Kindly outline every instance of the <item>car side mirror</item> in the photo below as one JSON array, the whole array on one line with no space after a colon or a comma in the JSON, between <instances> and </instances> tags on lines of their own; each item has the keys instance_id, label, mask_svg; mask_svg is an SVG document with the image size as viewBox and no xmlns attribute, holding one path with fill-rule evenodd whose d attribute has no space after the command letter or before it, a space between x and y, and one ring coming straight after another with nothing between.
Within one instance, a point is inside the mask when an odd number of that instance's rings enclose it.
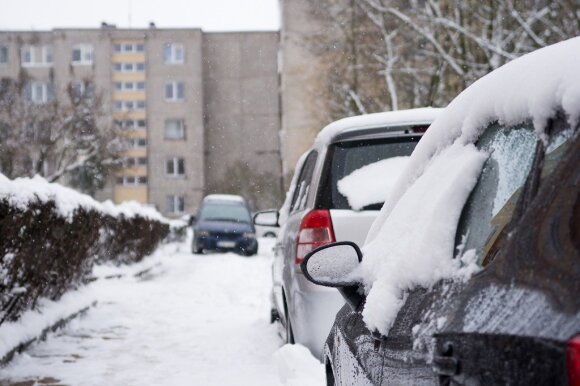
<instances>
[{"instance_id":1,"label":"car side mirror","mask_svg":"<svg viewBox=\"0 0 580 386\"><path fill-rule=\"evenodd\" d=\"M303 273L308 280L316 284L324 286L337 288L346 302L354 312L357 310L364 300L362 292L360 278L357 276L356 271L362 259L362 253L358 245L352 242L344 241L325 245L314 250L307 254L300 266Z\"/></svg>"},{"instance_id":2,"label":"car side mirror","mask_svg":"<svg viewBox=\"0 0 580 386\"><path fill-rule=\"evenodd\" d=\"M338 242L325 245L314 250L307 254L301 264L301 270L309 281L319 285L331 287L345 287L357 285L360 283L354 275L356 269L362 260L362 254L359 247L355 243L346 241L347 242Z\"/></svg>"},{"instance_id":3,"label":"car side mirror","mask_svg":"<svg viewBox=\"0 0 580 386\"><path fill-rule=\"evenodd\" d=\"M197 220L196 216L192 215L189 218L188 225L191 226L197 221Z\"/></svg>"},{"instance_id":4,"label":"car side mirror","mask_svg":"<svg viewBox=\"0 0 580 386\"><path fill-rule=\"evenodd\" d=\"M279 214L278 210L272 209L273 210L258 211L254 216L253 221L255 225L264 226L272 226L276 227L279 226L278 223Z\"/></svg>"}]
</instances>

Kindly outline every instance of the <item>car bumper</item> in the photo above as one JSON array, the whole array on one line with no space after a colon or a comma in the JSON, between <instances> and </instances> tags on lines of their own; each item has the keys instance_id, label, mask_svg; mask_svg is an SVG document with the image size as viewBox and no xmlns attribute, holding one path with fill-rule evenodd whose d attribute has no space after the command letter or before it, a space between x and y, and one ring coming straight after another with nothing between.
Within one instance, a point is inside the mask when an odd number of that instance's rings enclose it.
<instances>
[{"instance_id":1,"label":"car bumper","mask_svg":"<svg viewBox=\"0 0 580 386\"><path fill-rule=\"evenodd\" d=\"M200 249L208 251L216 251L225 252L229 251L242 252L256 252L258 247L257 239L253 238L248 238L242 237L235 239L228 239L226 240L217 238L211 237L194 237L193 241L195 249Z\"/></svg>"}]
</instances>

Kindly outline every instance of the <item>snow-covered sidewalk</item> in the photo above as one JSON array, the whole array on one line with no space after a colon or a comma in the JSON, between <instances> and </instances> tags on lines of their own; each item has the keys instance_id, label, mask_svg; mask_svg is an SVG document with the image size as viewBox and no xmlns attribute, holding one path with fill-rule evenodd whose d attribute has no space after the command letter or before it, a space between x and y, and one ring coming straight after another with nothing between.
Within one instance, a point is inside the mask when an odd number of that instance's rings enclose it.
<instances>
[{"instance_id":1,"label":"snow-covered sidewalk","mask_svg":"<svg viewBox=\"0 0 580 386\"><path fill-rule=\"evenodd\" d=\"M296 369L284 360L292 358L300 347L282 349L274 356L281 345L276 326L268 323L269 313L270 269L272 240L263 239L258 257L245 258L232 254L191 255L187 243L165 245L153 256L141 263L141 267L101 268L95 272L100 276L125 274L122 278L96 281L92 286L91 292L99 301L84 317L72 321L68 326L14 359L6 368L1 369L0 383L9 384L23 381L44 379L48 384L85 385L281 385L276 362L283 369L280 373L285 384L295 384L297 380L287 369L309 377L301 384L324 383L322 366L312 361ZM131 274L146 266L153 268L145 274L136 277Z\"/></svg>"}]
</instances>

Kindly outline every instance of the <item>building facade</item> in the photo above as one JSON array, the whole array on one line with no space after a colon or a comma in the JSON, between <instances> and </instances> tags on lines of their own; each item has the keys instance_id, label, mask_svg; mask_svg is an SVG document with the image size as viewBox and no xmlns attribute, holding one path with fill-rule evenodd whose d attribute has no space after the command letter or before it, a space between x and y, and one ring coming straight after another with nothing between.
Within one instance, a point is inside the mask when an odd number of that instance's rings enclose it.
<instances>
[{"instance_id":1,"label":"building facade","mask_svg":"<svg viewBox=\"0 0 580 386\"><path fill-rule=\"evenodd\" d=\"M277 60L279 37L278 32L205 33L199 29L118 29L105 24L100 29L57 29L50 31L0 31L0 78L20 79L25 74L30 83L31 94L41 103L66 92L72 86L82 88L93 84L100 94L110 122L121 128L123 139L129 145L122 155L124 162L104 190L97 194L97 199L112 199L116 202L131 200L153 205L170 218L194 212L205 194L218 192L246 194L256 210L279 205L282 195L279 131L280 127L279 78Z\"/></svg>"}]
</instances>

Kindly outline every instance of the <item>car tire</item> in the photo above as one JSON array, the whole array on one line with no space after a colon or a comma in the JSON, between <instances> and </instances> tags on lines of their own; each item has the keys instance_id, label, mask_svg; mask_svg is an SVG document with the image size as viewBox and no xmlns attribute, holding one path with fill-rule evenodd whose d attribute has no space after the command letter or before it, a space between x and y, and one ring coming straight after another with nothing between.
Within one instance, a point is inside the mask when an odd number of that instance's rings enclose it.
<instances>
[{"instance_id":1,"label":"car tire","mask_svg":"<svg viewBox=\"0 0 580 386\"><path fill-rule=\"evenodd\" d=\"M194 243L192 246L192 253L195 254L202 254L203 252L203 250L195 245Z\"/></svg>"},{"instance_id":2,"label":"car tire","mask_svg":"<svg viewBox=\"0 0 580 386\"><path fill-rule=\"evenodd\" d=\"M257 254L257 250L243 250L242 253L242 255L246 257L250 257L256 254Z\"/></svg>"},{"instance_id":3,"label":"car tire","mask_svg":"<svg viewBox=\"0 0 580 386\"><path fill-rule=\"evenodd\" d=\"M264 233L263 237L270 238L275 238L276 236L277 235L273 232L268 232Z\"/></svg>"}]
</instances>

